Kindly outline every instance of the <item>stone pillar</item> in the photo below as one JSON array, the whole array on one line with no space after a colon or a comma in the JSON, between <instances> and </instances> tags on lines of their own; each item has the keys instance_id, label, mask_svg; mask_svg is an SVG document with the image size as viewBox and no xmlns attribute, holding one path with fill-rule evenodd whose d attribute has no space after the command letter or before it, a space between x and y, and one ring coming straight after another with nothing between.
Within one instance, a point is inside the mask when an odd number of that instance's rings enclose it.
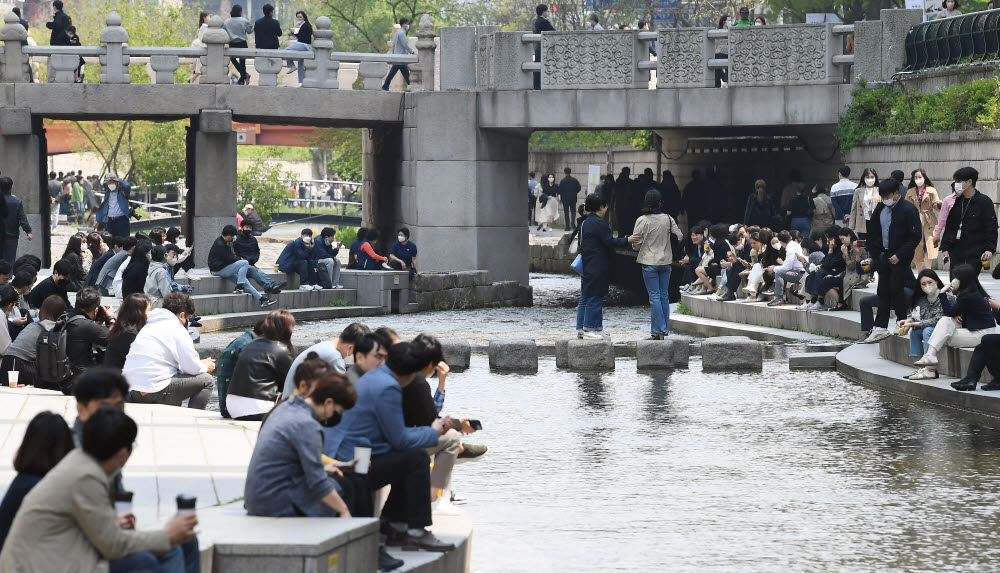
<instances>
[{"instance_id":1,"label":"stone pillar","mask_svg":"<svg viewBox=\"0 0 1000 573\"><path fill-rule=\"evenodd\" d=\"M277 75L283 68L283 60L278 58L266 57L256 57L254 60L254 68L258 74L258 81L257 85L262 86L268 86L272 87L277 85Z\"/></svg>"},{"instance_id":2,"label":"stone pillar","mask_svg":"<svg viewBox=\"0 0 1000 573\"><path fill-rule=\"evenodd\" d=\"M206 267L210 246L226 224L234 224L237 199L236 177L237 169L236 155L237 151L236 134L232 129L232 110L202 110L196 121L193 185L189 186L188 207L193 213L193 230L195 266Z\"/></svg>"},{"instance_id":3,"label":"stone pillar","mask_svg":"<svg viewBox=\"0 0 1000 573\"><path fill-rule=\"evenodd\" d=\"M440 52L440 90L445 91L455 90L462 91L476 91L476 31L474 27L443 27L439 29L441 47Z\"/></svg>"},{"instance_id":4,"label":"stone pillar","mask_svg":"<svg viewBox=\"0 0 1000 573\"><path fill-rule=\"evenodd\" d=\"M398 186L400 221L411 229L415 243L419 245L422 270L489 270L489 281L511 280L528 285L528 234L524 231L529 209L523 180L528 168L528 132L507 132L484 130L477 128L477 94L468 92L406 93L400 154L401 166Z\"/></svg>"},{"instance_id":5,"label":"stone pillar","mask_svg":"<svg viewBox=\"0 0 1000 573\"><path fill-rule=\"evenodd\" d=\"M867 82L876 81L882 79L882 21L859 21L854 24L855 30L854 54L855 58L853 67L854 81L861 79Z\"/></svg>"},{"instance_id":6,"label":"stone pillar","mask_svg":"<svg viewBox=\"0 0 1000 573\"><path fill-rule=\"evenodd\" d=\"M5 83L27 83L28 59L22 50L21 42L27 39L28 33L21 24L17 15L12 12L4 14L4 23L0 28L0 41L4 42L2 57L0 61L0 76Z\"/></svg>"},{"instance_id":7,"label":"stone pillar","mask_svg":"<svg viewBox=\"0 0 1000 573\"><path fill-rule=\"evenodd\" d=\"M886 80L905 66L905 43L906 35L912 27L922 22L922 11L913 9L884 9L879 12L882 25L882 37L881 48L882 62L881 67L883 76Z\"/></svg>"},{"instance_id":8,"label":"stone pillar","mask_svg":"<svg viewBox=\"0 0 1000 573\"><path fill-rule=\"evenodd\" d=\"M49 218L50 202L47 188L45 140L41 117L32 117L29 108L0 108L0 171L14 180L13 193L21 199L34 236L30 242L22 232L17 255L30 254L37 256L42 260L43 268L50 267L50 233Z\"/></svg>"},{"instance_id":9,"label":"stone pillar","mask_svg":"<svg viewBox=\"0 0 1000 573\"><path fill-rule=\"evenodd\" d=\"M121 26L122 20L118 13L113 12L106 17L107 26L102 29L99 40L106 46L106 54L100 57L100 84L130 84L129 63L129 56L123 53L124 46L129 40L128 32Z\"/></svg>"},{"instance_id":10,"label":"stone pillar","mask_svg":"<svg viewBox=\"0 0 1000 573\"><path fill-rule=\"evenodd\" d=\"M159 84L173 84L175 73L179 66L179 57L175 55L154 55L150 57L150 67L155 71L154 79L154 83Z\"/></svg>"},{"instance_id":11,"label":"stone pillar","mask_svg":"<svg viewBox=\"0 0 1000 573\"><path fill-rule=\"evenodd\" d=\"M332 39L331 20L325 16L321 16L316 21L316 27L314 31L314 40L312 46L314 58L303 62L306 72L302 86L335 89L339 88L338 73L340 62L330 59L334 47Z\"/></svg>"},{"instance_id":12,"label":"stone pillar","mask_svg":"<svg viewBox=\"0 0 1000 573\"><path fill-rule=\"evenodd\" d=\"M359 74L363 79L364 90L380 90L383 83L383 80L387 73L388 69L388 65L384 62L372 61L363 61L359 63Z\"/></svg>"},{"instance_id":13,"label":"stone pillar","mask_svg":"<svg viewBox=\"0 0 1000 573\"><path fill-rule=\"evenodd\" d=\"M429 14L424 13L420 19L417 31L416 49L418 57L418 64L410 67L417 72L417 77L413 80L410 91L434 91L435 77L435 57L436 47L434 26Z\"/></svg>"},{"instance_id":14,"label":"stone pillar","mask_svg":"<svg viewBox=\"0 0 1000 573\"><path fill-rule=\"evenodd\" d=\"M363 149L363 200L362 224L368 228L378 228L384 241L390 241L401 223L400 194L399 185L406 185L410 183L400 172L402 164L401 146L403 131L400 127L387 127L364 128L362 137Z\"/></svg>"},{"instance_id":15,"label":"stone pillar","mask_svg":"<svg viewBox=\"0 0 1000 573\"><path fill-rule=\"evenodd\" d=\"M224 49L229 40L229 36L223 27L223 20L217 15L213 15L208 22L208 27L202 35L202 41L205 45L207 54L202 57L202 75L199 79L200 84L229 84L228 68L229 62L224 55Z\"/></svg>"}]
</instances>

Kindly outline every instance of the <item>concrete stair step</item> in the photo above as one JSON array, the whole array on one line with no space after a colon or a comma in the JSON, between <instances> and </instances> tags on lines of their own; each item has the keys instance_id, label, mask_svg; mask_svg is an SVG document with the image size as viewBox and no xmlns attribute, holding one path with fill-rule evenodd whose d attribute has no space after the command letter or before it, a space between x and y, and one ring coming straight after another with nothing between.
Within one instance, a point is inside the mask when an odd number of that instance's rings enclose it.
<instances>
[{"instance_id":1,"label":"concrete stair step","mask_svg":"<svg viewBox=\"0 0 1000 573\"><path fill-rule=\"evenodd\" d=\"M353 289L344 289L313 291L301 291L296 289L283 291L275 295L266 295L278 301L269 309L273 310L277 308L292 309L302 309L332 307L344 307L357 305L358 292ZM231 288L227 294L197 294L193 296L198 314L204 317L219 314L254 312L261 310L259 303L249 294L233 294Z\"/></svg>"},{"instance_id":2,"label":"concrete stair step","mask_svg":"<svg viewBox=\"0 0 1000 573\"><path fill-rule=\"evenodd\" d=\"M358 305L341 307L329 307L296 308L282 306L280 302L266 310L260 309L258 304L256 310L241 312L232 312L201 316L202 332L210 332L250 327L272 310L283 308L291 312L298 322L318 320L329 320L386 315L388 310L382 306L362 306Z\"/></svg>"}]
</instances>

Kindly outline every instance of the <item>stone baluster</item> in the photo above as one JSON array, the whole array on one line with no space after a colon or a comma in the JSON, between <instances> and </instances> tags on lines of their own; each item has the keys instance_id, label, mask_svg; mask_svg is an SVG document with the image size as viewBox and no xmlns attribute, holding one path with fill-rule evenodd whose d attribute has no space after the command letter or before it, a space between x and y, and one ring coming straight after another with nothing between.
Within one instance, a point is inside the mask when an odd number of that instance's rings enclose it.
<instances>
[{"instance_id":1,"label":"stone baluster","mask_svg":"<svg viewBox=\"0 0 1000 573\"><path fill-rule=\"evenodd\" d=\"M159 84L174 84L175 73L179 66L179 56L173 55L154 55L150 57L150 66L155 72L154 83Z\"/></svg>"},{"instance_id":2,"label":"stone baluster","mask_svg":"<svg viewBox=\"0 0 1000 573\"><path fill-rule=\"evenodd\" d=\"M254 57L253 64L258 76L258 81L257 85L262 86L277 86L277 76L281 71L283 67L283 62L280 58L266 57L258 57Z\"/></svg>"},{"instance_id":3,"label":"stone baluster","mask_svg":"<svg viewBox=\"0 0 1000 573\"><path fill-rule=\"evenodd\" d=\"M67 54L54 54L49 56L47 66L48 70L47 75L49 83L73 83L75 80L75 72L79 65L79 56Z\"/></svg>"},{"instance_id":4,"label":"stone baluster","mask_svg":"<svg viewBox=\"0 0 1000 573\"><path fill-rule=\"evenodd\" d=\"M416 44L418 59L418 63L415 67L418 76L412 81L410 91L434 91L435 79L435 56L436 46L434 25L429 14L423 13L420 19L416 34L417 38Z\"/></svg>"},{"instance_id":5,"label":"stone baluster","mask_svg":"<svg viewBox=\"0 0 1000 573\"><path fill-rule=\"evenodd\" d=\"M124 54L124 46L129 39L127 30L121 26L122 20L118 13L113 12L106 17L107 26L102 30L99 39L106 46L106 53L100 57L101 70L100 75L100 84L130 84L129 63L129 56Z\"/></svg>"},{"instance_id":6,"label":"stone baluster","mask_svg":"<svg viewBox=\"0 0 1000 573\"><path fill-rule=\"evenodd\" d=\"M228 61L224 54L225 45L229 42L229 35L223 28L223 20L217 15L212 15L207 24L207 28L202 36L202 42L205 46L207 54L202 57L202 75L199 79L200 84L229 84L228 67Z\"/></svg>"},{"instance_id":7,"label":"stone baluster","mask_svg":"<svg viewBox=\"0 0 1000 573\"><path fill-rule=\"evenodd\" d=\"M17 15L12 12L4 14L4 23L0 28L0 41L4 42L2 57L0 61L0 76L5 83L23 83L28 81L28 57L23 52L21 42L27 40L28 34L21 24Z\"/></svg>"},{"instance_id":8,"label":"stone baluster","mask_svg":"<svg viewBox=\"0 0 1000 573\"><path fill-rule=\"evenodd\" d=\"M384 78L388 70L388 65L384 62L361 61L359 65L359 74L364 80L364 90L376 90L381 89Z\"/></svg>"},{"instance_id":9,"label":"stone baluster","mask_svg":"<svg viewBox=\"0 0 1000 573\"><path fill-rule=\"evenodd\" d=\"M333 89L339 89L338 73L341 62L330 59L334 48L333 35L330 18L322 16L315 21L314 38L312 46L314 59L302 61L306 71L302 87L309 87Z\"/></svg>"}]
</instances>

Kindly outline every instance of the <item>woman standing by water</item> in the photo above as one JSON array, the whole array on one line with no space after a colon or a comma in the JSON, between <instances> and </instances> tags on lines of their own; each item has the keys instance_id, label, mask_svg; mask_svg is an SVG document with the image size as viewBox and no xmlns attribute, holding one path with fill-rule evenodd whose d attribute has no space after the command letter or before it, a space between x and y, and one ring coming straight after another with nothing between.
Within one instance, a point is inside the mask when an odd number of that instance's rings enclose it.
<instances>
[{"instance_id":1,"label":"woman standing by water","mask_svg":"<svg viewBox=\"0 0 1000 573\"><path fill-rule=\"evenodd\" d=\"M628 239L633 249L638 251L637 261L642 267L643 279L649 295L651 310L651 340L662 340L669 335L669 287L673 257L671 241L671 234L676 237L679 243L683 236L673 217L662 212L662 197L658 190L649 190L645 196L641 215L636 222L634 232Z\"/></svg>"},{"instance_id":2,"label":"woman standing by water","mask_svg":"<svg viewBox=\"0 0 1000 573\"><path fill-rule=\"evenodd\" d=\"M934 231L939 219L938 213L941 209L943 203L924 169L918 168L912 172L905 199L918 208L921 223L922 235L921 243L916 247L914 255L914 264L918 270L930 268L932 263L938 256L938 250L934 243Z\"/></svg>"},{"instance_id":3,"label":"woman standing by water","mask_svg":"<svg viewBox=\"0 0 1000 573\"><path fill-rule=\"evenodd\" d=\"M603 332L603 301L609 289L612 265L612 256L614 247L624 247L629 244L626 238L614 238L607 223L603 218L608 208L607 202L597 194L592 193L585 198L585 208L589 216L580 224L579 247L583 265L580 297L577 315L577 330L578 338L598 339L608 338Z\"/></svg>"}]
</instances>

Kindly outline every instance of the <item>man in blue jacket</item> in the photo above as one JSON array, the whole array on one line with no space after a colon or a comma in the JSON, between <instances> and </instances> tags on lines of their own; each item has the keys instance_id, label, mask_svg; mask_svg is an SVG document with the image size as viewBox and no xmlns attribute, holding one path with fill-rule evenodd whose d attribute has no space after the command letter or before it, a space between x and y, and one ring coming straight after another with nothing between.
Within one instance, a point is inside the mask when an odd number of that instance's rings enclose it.
<instances>
[{"instance_id":1,"label":"man in blue jacket","mask_svg":"<svg viewBox=\"0 0 1000 573\"><path fill-rule=\"evenodd\" d=\"M449 417L438 418L431 426L405 427L402 406L402 391L428 363L426 355L410 343L403 342L390 346L386 365L365 374L357 383L358 399L354 408L345 411L339 424L325 429L324 454L338 460L354 459L356 446L371 447L371 466L368 474L373 490L391 484L391 489L381 514L391 529L387 542L388 546L401 546L405 549L445 552L454 549L454 545L440 541L425 528L432 524L430 498L430 459L425 448L437 446L438 440L453 424Z\"/></svg>"},{"instance_id":2,"label":"man in blue jacket","mask_svg":"<svg viewBox=\"0 0 1000 573\"><path fill-rule=\"evenodd\" d=\"M302 230L300 238L293 241L284 248L277 260L279 272L290 273L294 272L298 274L300 281L300 290L306 291L323 289L317 283L317 277L315 269L315 257L313 245L313 231L307 228Z\"/></svg>"},{"instance_id":3,"label":"man in blue jacket","mask_svg":"<svg viewBox=\"0 0 1000 573\"><path fill-rule=\"evenodd\" d=\"M111 235L125 237L130 235L130 199L131 185L114 174L108 174L103 185L104 197L96 214L95 228L105 227Z\"/></svg>"}]
</instances>

